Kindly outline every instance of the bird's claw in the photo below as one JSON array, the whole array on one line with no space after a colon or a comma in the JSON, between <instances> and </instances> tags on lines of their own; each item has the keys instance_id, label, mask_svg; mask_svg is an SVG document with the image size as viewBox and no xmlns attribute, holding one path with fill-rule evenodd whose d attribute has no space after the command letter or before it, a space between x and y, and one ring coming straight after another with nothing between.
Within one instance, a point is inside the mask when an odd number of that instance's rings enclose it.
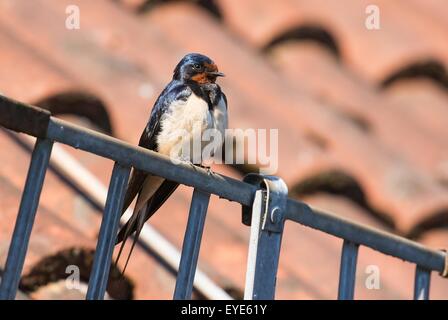
<instances>
[{"instance_id":1,"label":"bird's claw","mask_svg":"<svg viewBox=\"0 0 448 320\"><path fill-rule=\"evenodd\" d=\"M194 169L196 169L196 167L194 163L188 158L181 157L180 159L179 157L179 161L184 164L187 165L188 165Z\"/></svg>"},{"instance_id":2,"label":"bird's claw","mask_svg":"<svg viewBox=\"0 0 448 320\"><path fill-rule=\"evenodd\" d=\"M194 169L195 169L198 167L205 169L207 171L207 175L211 176L216 175L218 174L214 173L210 166L201 165L201 164L196 165L188 158L182 158L182 157L178 160L182 163L186 164L190 166Z\"/></svg>"},{"instance_id":3,"label":"bird's claw","mask_svg":"<svg viewBox=\"0 0 448 320\"><path fill-rule=\"evenodd\" d=\"M207 173L207 175L212 176L216 176L217 174L210 168L212 167L202 167L206 169Z\"/></svg>"}]
</instances>

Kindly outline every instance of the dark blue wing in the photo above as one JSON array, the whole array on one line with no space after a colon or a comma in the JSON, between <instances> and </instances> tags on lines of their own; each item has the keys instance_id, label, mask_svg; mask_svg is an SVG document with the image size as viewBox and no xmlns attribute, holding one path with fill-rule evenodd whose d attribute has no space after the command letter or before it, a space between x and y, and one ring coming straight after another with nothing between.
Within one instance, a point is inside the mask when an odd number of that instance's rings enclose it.
<instances>
[{"instance_id":1,"label":"dark blue wing","mask_svg":"<svg viewBox=\"0 0 448 320\"><path fill-rule=\"evenodd\" d=\"M174 101L181 100L186 100L192 93L191 88L175 80L170 82L160 95L156 101L150 115L150 118L139 140L139 146L152 150L157 151L157 137L160 132L160 120L163 114L168 111L169 107ZM140 190L144 181L148 174L133 167L124 200L124 205L122 210L122 214L124 213Z\"/></svg>"},{"instance_id":2,"label":"dark blue wing","mask_svg":"<svg viewBox=\"0 0 448 320\"><path fill-rule=\"evenodd\" d=\"M156 101L153 108L151 112L150 118L143 132L138 145L148 149L157 151L157 137L160 131L160 120L163 114L168 111L171 105L174 101L181 100L186 100L190 96L192 92L190 88L184 84L177 81L171 81L167 86L162 92Z\"/></svg>"}]
</instances>

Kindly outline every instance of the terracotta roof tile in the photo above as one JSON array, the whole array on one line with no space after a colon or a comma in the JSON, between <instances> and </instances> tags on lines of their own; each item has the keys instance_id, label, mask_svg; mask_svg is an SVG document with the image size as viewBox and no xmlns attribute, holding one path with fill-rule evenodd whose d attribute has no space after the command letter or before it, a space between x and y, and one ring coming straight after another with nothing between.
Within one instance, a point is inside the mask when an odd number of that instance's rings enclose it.
<instances>
[{"instance_id":1,"label":"terracotta roof tile","mask_svg":"<svg viewBox=\"0 0 448 320\"><path fill-rule=\"evenodd\" d=\"M47 172L34 227L32 233L27 257L25 261L24 274L28 273L33 266L43 258L56 254L58 251L73 247L91 249L95 248L101 218L100 214L79 196L74 196L73 192L52 173ZM2 224L0 258L1 265L5 262L7 250L12 233L30 156L2 133L0 139L1 144L11 151L7 154L2 153L2 167L0 171L0 192L2 196L0 202L0 211L5 218L6 223ZM171 299L175 280L174 276L145 251L141 247L137 247L132 260L125 275L135 283L134 298L139 299ZM86 165L98 175L110 175L112 166L97 158L95 162L91 160ZM86 160L89 156L84 153L75 155L82 161ZM176 203L176 198L169 200L172 204ZM186 211L189 207L183 207Z\"/></svg>"},{"instance_id":2,"label":"terracotta roof tile","mask_svg":"<svg viewBox=\"0 0 448 320\"><path fill-rule=\"evenodd\" d=\"M73 224L73 221L65 221L54 211L46 206L43 201L38 211L30 242L29 248L25 263L25 272L40 259L44 256L52 254L62 249L72 246L93 246L91 240L84 234L77 229L77 225ZM1 181L0 186L2 196L0 206L0 210L6 222L2 224L2 230L0 234L2 246L0 257L2 264L5 262L7 250L11 237L20 199L21 190L9 181L2 170L0 174ZM1 141L5 143L3 136Z\"/></svg>"},{"instance_id":3,"label":"terracotta roof tile","mask_svg":"<svg viewBox=\"0 0 448 320\"><path fill-rule=\"evenodd\" d=\"M347 3L347 10L339 17L331 17L334 4L319 7L319 2L293 0L252 2L218 1L224 17L224 25L194 4L172 3L156 6L145 15L138 16L111 1L76 1L82 12L81 30L68 30L62 27L66 18L65 7L74 1L37 0L33 2L0 2L0 39L8 43L0 67L13 75L13 83L0 74L0 90L17 99L32 102L75 88L91 92L103 101L112 119L118 137L135 143L158 92L170 78L173 66L187 51L199 51L210 55L227 75L222 84L230 102L231 128L279 128L279 175L286 179L291 189L308 178L333 170L344 172L359 184L371 208L363 208L344 197L319 193L302 197L306 202L360 222L388 229L368 209L384 212L394 221L398 230L405 233L412 231L422 222L447 217L448 191L432 177L434 164L443 160L445 141L440 138L425 144L425 139L444 133L443 120L435 127L422 120L418 104L412 113L404 113L408 101L401 100L397 81L382 94L356 74L378 81L396 70L398 64L419 57L420 48L429 49L444 61L445 47L429 41L422 47L410 47L402 61L397 61L408 38L389 44L376 60L369 41L383 41L385 32L390 37L421 34L418 26L407 31L399 26L390 30L390 16L397 8L385 3L384 33L366 36L365 31L352 27L365 18L363 4ZM277 298L336 298L341 240L305 227L288 223L285 231L278 281ZM224 287L241 292L244 282L249 228L241 225L240 205L212 197L200 254L200 266ZM87 247L94 245L100 219L88 205L49 174L46 180L41 207L32 240L38 257L50 251L39 247L41 242L57 242L63 248L72 243L72 234L81 234ZM410 265L362 247L359 258L356 298L411 298L414 268ZM335 62L334 58L318 47L304 43L280 44L267 59L244 42L261 47L291 26L296 27L311 21L320 23L335 36L347 68ZM174 285L174 277L141 248L137 249L127 273L136 284L136 298L171 298ZM182 241L191 195L191 188L182 186L150 222L179 247ZM7 204L0 203L0 209L8 208L10 225L4 235L10 234L29 158L5 137L12 153L1 153L2 161L0 188L14 186ZM112 162L68 148L70 153L108 184ZM373 264L381 269L381 290L369 290L365 287L366 267ZM445 98L442 94L422 90L422 94L442 115ZM446 285L436 278L432 285L432 298L446 297ZM239 173L219 165L216 171L239 178ZM413 12L405 11L403 21L412 21ZM283 72L277 72L270 62L283 65ZM27 62L14 69L15 57ZM414 125L425 131L421 136L412 131ZM432 30L441 35L437 21ZM52 213L46 221L44 209ZM401 143L408 136L412 143ZM226 27L241 36L236 38ZM71 239L65 241L56 238L63 236ZM33 77L26 77L30 67ZM291 10L291 4L302 10ZM432 8L425 16L435 14ZM46 248L53 248L54 244L48 243Z\"/></svg>"},{"instance_id":4,"label":"terracotta roof tile","mask_svg":"<svg viewBox=\"0 0 448 320\"><path fill-rule=\"evenodd\" d=\"M410 163L435 176L434 169L448 158L448 142L436 130L428 118L431 117L440 124L438 128L443 127L442 123L448 114L448 96L444 97L442 92L439 93L439 104L434 107L436 112L429 112L421 106L419 115L412 113L406 101L392 103L380 92L342 66L327 50L316 44L308 42L291 42L275 46L270 55L271 59L290 82L299 90L304 91L320 99L330 107L335 110L350 118L362 128L376 137ZM427 92L424 87L418 85L418 92ZM406 87L403 91L403 96L410 97ZM426 112L423 117L423 108ZM430 87L434 91L438 89ZM430 91L426 94L431 96Z\"/></svg>"},{"instance_id":5,"label":"terracotta roof tile","mask_svg":"<svg viewBox=\"0 0 448 320\"><path fill-rule=\"evenodd\" d=\"M443 24L433 19L432 15L427 15L416 7L400 2L383 0L374 2L380 8L380 30L369 30L365 27L366 7L372 3L368 1L352 1L348 0L336 2L303 0L259 1L224 1L217 1L224 15L224 20L232 29L257 47L267 46L272 40L288 31L308 25L319 26L331 34L335 39L338 47L345 62L362 75L375 81L381 81L389 75L407 65L429 57L439 59L446 64L448 60L448 47L446 43L446 29ZM430 28L431 37L427 37ZM416 39L425 39L425 41L416 41Z\"/></svg>"},{"instance_id":6,"label":"terracotta roof tile","mask_svg":"<svg viewBox=\"0 0 448 320\"><path fill-rule=\"evenodd\" d=\"M401 112L407 114L418 122L420 126L427 130L431 135L430 140L434 141L438 140L446 143L440 148L446 155L442 158L435 157L432 165L435 178L444 181L448 181L448 156L447 158L448 147L446 146L448 133L448 93L428 79L409 79L411 80L401 81L394 84L385 91L394 108L400 108ZM426 154L430 157L430 152L425 148L421 148L427 150Z\"/></svg>"},{"instance_id":7,"label":"terracotta roof tile","mask_svg":"<svg viewBox=\"0 0 448 320\"><path fill-rule=\"evenodd\" d=\"M64 26L66 17L65 8L71 2L67 1L51 1L47 4L36 2L30 5L20 1L2 9L1 16L6 28L10 29L29 46L29 50L36 50L60 68L71 77L84 84L99 97L103 98L105 103L108 107L116 128L116 134L123 139L137 141L140 134L140 128L144 127L146 120L141 114L148 114L150 110L149 106L156 98L155 93L165 81L156 83L150 75L153 71L144 70L140 64L142 60L148 57L145 52L151 52L154 45L144 40L147 34L139 28L139 23L118 6L108 1L100 1L96 2L81 1L77 2L83 13L83 27L79 30L69 30L59 26ZM31 19L26 18L40 6L47 7ZM134 35L133 39L129 39L121 26L126 25L128 31ZM135 41L143 45L136 50L131 44ZM20 23L23 19L27 19L27 25ZM34 37L36 32L41 32L39 38ZM90 14L95 12L105 12L108 14ZM152 29L147 29L147 33L155 33ZM133 122L133 126L125 125Z\"/></svg>"},{"instance_id":8,"label":"terracotta roof tile","mask_svg":"<svg viewBox=\"0 0 448 320\"><path fill-rule=\"evenodd\" d=\"M445 226L445 228L432 229L432 230L426 232L419 238L419 242L420 242L431 247L435 249L442 249L447 250L448 248L448 230Z\"/></svg>"},{"instance_id":9,"label":"terracotta roof tile","mask_svg":"<svg viewBox=\"0 0 448 320\"><path fill-rule=\"evenodd\" d=\"M326 292L325 299L332 299L336 296L340 257L340 251L342 247L342 241L333 237L305 227L290 224L287 228L283 244L283 249L288 255L296 258L297 270L308 270L309 274L304 278L311 283L325 283L325 289L321 288L321 292ZM398 259L379 253L365 247L361 247L359 253L357 271L355 295L355 299L412 299L414 273L415 267ZM361 208L346 200L326 195L306 196L303 200L312 205L331 212L337 212L352 220L367 224L377 228L388 230L387 227L368 217L367 213ZM445 280L433 272L431 287L431 299L439 299L445 297L447 292ZM365 285L372 271L368 266L380 269L380 290L370 289ZM305 289L299 287L299 292ZM294 254L295 250L299 252ZM304 244L303 248L300 244Z\"/></svg>"},{"instance_id":10,"label":"terracotta roof tile","mask_svg":"<svg viewBox=\"0 0 448 320\"><path fill-rule=\"evenodd\" d=\"M129 74L129 70L115 69L104 71L101 61L84 62L90 57L91 51L78 51L75 56L69 51L61 49L60 42L69 41L76 43L85 41L85 35L56 28L57 21L45 18L45 13L40 17L35 17L35 30L41 30L47 37L47 44L42 50L68 72L83 80L105 100L112 111L112 117L120 115L116 124L118 136L136 142L146 119L140 115L149 113L149 106L155 99L155 95L150 98L140 98L135 94L141 83L148 83L156 93L162 86L171 77L172 67L183 54L189 50L182 42L176 43L176 35L168 33L164 36L159 33L161 29L155 25L143 28L130 14L117 10L111 3L98 1L94 3L80 1L87 12L96 9L108 13L110 19L98 19L97 17L83 16L84 26L95 29L106 38L120 38L120 51L126 51L118 56L128 59L130 65L138 64L141 74ZM323 163L322 166L329 166L327 156L322 154L319 147L297 132L296 123L284 124L284 116L272 118L268 127L278 129L286 135L297 150L297 158L285 155L291 154L290 146L280 144L280 152L285 156L280 156L280 166L287 167L296 166L297 160L306 166L316 167L316 163ZM232 111L231 126L239 128L266 128L266 115L259 112L258 101L253 101L242 92L253 90L246 81L231 82L224 80L223 85L232 100ZM23 11L32 10L32 6L11 10L6 19L23 38L33 45L37 45L28 28L22 28L18 22ZM88 44L105 57L112 55L109 48L104 46L104 41L94 39ZM220 64L227 63L225 67L228 77L238 78L238 69L227 67L228 62L218 56L214 59ZM120 26L126 25L130 33L135 34L134 39L127 38ZM273 74L265 71L259 75L273 78ZM123 112L123 105L132 108L133 112ZM63 6L62 2L56 2L55 9L60 5L61 13ZM224 46L227 47L228 37L224 36ZM152 56L150 60L144 52L151 52ZM98 69L107 73L91 72ZM131 128L125 123L134 123ZM246 59L252 59L250 55L246 54ZM237 48L233 42L232 50ZM159 43L156 48L152 43ZM164 37L164 42L159 41Z\"/></svg>"},{"instance_id":11,"label":"terracotta roof tile","mask_svg":"<svg viewBox=\"0 0 448 320\"><path fill-rule=\"evenodd\" d=\"M340 253L342 241L324 233L291 223L287 223L282 243L282 252L278 274L277 293L276 297L280 299L334 299L337 293ZM243 290L249 230L240 223L240 210L238 205L213 198L209 208L200 256L200 266L228 287ZM413 266L390 257L385 256L363 247L360 254L357 281L357 298L370 299L412 299L412 282L414 270ZM184 205L177 207L178 202L168 202L159 214L153 218L152 223L176 244L181 245L183 233L172 233L172 230L182 230L187 218L186 213L192 191L183 186L174 196L183 200ZM345 216L359 222L385 229L388 228L369 217L367 213L349 201L337 197L325 195L318 195L303 198L312 205L330 211L343 212ZM381 274L381 290L368 290L364 284L369 273L365 269L370 265L379 266ZM433 297L443 297L447 292L446 288L435 285L432 293ZM165 218L169 215L171 223L167 224ZM404 279L409 281L403 286Z\"/></svg>"},{"instance_id":12,"label":"terracotta roof tile","mask_svg":"<svg viewBox=\"0 0 448 320\"><path fill-rule=\"evenodd\" d=\"M118 0L118 2L127 8L131 10L136 11L144 6L147 2L146 0Z\"/></svg>"},{"instance_id":13,"label":"terracotta roof tile","mask_svg":"<svg viewBox=\"0 0 448 320\"><path fill-rule=\"evenodd\" d=\"M75 84L64 76L60 71L52 67L51 64L43 62L36 53L29 51L27 46L21 40L16 38L14 33L12 33L8 30L0 22L0 41L3 46L1 64L3 71L0 76L0 90L4 95L8 95L22 101L31 102L36 100L44 96L50 95L56 92L60 92L69 90L75 88ZM26 85L32 81L32 86Z\"/></svg>"},{"instance_id":14,"label":"terracotta roof tile","mask_svg":"<svg viewBox=\"0 0 448 320\"><path fill-rule=\"evenodd\" d=\"M406 3L410 6L415 10L420 12L424 12L425 15L434 19L440 24L448 25L446 18L448 14L448 9L444 0L411 0Z\"/></svg>"},{"instance_id":15,"label":"terracotta roof tile","mask_svg":"<svg viewBox=\"0 0 448 320\"><path fill-rule=\"evenodd\" d=\"M435 212L444 211L448 205L446 191L422 172L410 165L406 159L402 159L397 152L386 147L350 121L333 112L324 104L307 95L292 91L285 81L279 81L278 75L261 60L254 57L251 51L227 35L212 18L192 5L184 4L172 4L164 6L160 6L150 11L147 17L150 24L160 26L174 42L183 47L185 51L198 50L208 53L215 58L233 81L223 83L226 90L230 89L230 97L237 96L244 101L253 101L257 110L264 109L264 114L258 113L258 117L263 116L264 126L268 123L272 128L279 127L279 157L280 161L279 174L285 177L290 185L308 170L300 168L301 163L285 163L285 159L293 159L290 154L300 154L301 150L297 145L296 139L310 132L324 140L326 145L325 156L359 181L371 203L380 211L390 214L399 230L406 233L412 231L416 225L433 216ZM231 101L233 118L240 119L241 106ZM205 29L209 30L201 38L193 40L187 35ZM251 104L244 104L244 115L255 106ZM261 126L256 122L255 109L251 115L252 125ZM227 58L239 56L237 61ZM233 91L233 85L237 86L238 92ZM287 140L287 151L283 148ZM292 151L295 146L298 151Z\"/></svg>"}]
</instances>

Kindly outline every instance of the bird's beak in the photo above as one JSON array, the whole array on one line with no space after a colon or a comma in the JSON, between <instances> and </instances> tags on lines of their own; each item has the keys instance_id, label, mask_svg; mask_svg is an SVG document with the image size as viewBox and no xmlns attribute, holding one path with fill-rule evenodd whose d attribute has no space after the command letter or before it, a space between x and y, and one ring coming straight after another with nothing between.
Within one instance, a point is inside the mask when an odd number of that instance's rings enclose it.
<instances>
[{"instance_id":1,"label":"bird's beak","mask_svg":"<svg viewBox=\"0 0 448 320\"><path fill-rule=\"evenodd\" d=\"M224 77L225 75L224 73L216 71L211 71L207 72L207 74L217 77Z\"/></svg>"}]
</instances>

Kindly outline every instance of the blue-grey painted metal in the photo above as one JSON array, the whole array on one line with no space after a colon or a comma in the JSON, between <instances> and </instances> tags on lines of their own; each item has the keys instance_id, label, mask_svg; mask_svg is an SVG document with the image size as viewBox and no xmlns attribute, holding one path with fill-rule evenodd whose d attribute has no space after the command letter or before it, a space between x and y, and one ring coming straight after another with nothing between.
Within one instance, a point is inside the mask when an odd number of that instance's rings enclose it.
<instances>
[{"instance_id":1,"label":"blue-grey painted metal","mask_svg":"<svg viewBox=\"0 0 448 320\"><path fill-rule=\"evenodd\" d=\"M286 198L287 191L276 177L252 175L253 181L240 181L215 174L210 175L207 171L184 164L174 165L169 159L155 152L131 145L109 136L71 124L53 117L48 113L10 99L0 99L2 108L7 111L0 114L0 125L39 137L34 150L6 264L6 268L0 287L0 299L14 299L24 260L53 141L60 142L113 160L122 166L116 165L110 187L105 215L102 222L99 241L88 296L93 299L101 299L104 294L113 246L111 235L115 236L118 222L117 213L121 209L123 192L129 172L131 166L195 188L184 245L175 297L184 298L190 297L205 216L210 194L215 194L223 198L243 204L243 222L248 225L251 209L256 194L259 208L256 222L258 227L255 239L253 262L253 279L245 284L252 283L250 299L274 299L277 268L284 222L290 220L344 239L341 267L339 298L352 298L358 245L363 245L383 253L414 263L418 266L416 272L414 297L424 299L429 298L430 276L432 269L446 277L448 273L447 253L430 249L410 240L344 219L333 214L313 209L301 202ZM264 196L265 205L261 205Z\"/></svg>"},{"instance_id":2,"label":"blue-grey painted metal","mask_svg":"<svg viewBox=\"0 0 448 320\"><path fill-rule=\"evenodd\" d=\"M192 168L185 164L179 164L175 166L165 157L155 152L131 145L119 140L91 130L86 129L52 117L49 122L48 135L51 139L106 157L124 164L131 165L145 171L152 172L171 180L179 182L239 203L245 206L251 207L257 187L253 185L218 175L209 175L205 170ZM299 223L331 234L374 249L379 251L423 266L432 270L443 272L445 265L445 253L427 248L413 241L341 218L332 214L313 209L301 202L288 199L286 214L286 218Z\"/></svg>"},{"instance_id":3,"label":"blue-grey painted metal","mask_svg":"<svg viewBox=\"0 0 448 320\"><path fill-rule=\"evenodd\" d=\"M353 300L354 296L355 285L356 275L356 268L357 264L358 250L359 246L351 241L344 240L342 249L340 271L339 281L338 296L338 300Z\"/></svg>"},{"instance_id":4,"label":"blue-grey painted metal","mask_svg":"<svg viewBox=\"0 0 448 320\"><path fill-rule=\"evenodd\" d=\"M23 193L15 226L9 250L4 273L0 285L0 299L14 299L16 294L26 254L33 225L45 176L51 153L53 142L46 139L37 139L32 155Z\"/></svg>"},{"instance_id":5,"label":"blue-grey painted metal","mask_svg":"<svg viewBox=\"0 0 448 320\"><path fill-rule=\"evenodd\" d=\"M312 228L323 231L340 238L369 247L375 250L419 265L425 268L442 273L445 269L446 252L429 249L421 244L399 236L377 229L348 220L336 215L315 209L311 209L308 205L294 200L288 199L286 218Z\"/></svg>"},{"instance_id":6,"label":"blue-grey painted metal","mask_svg":"<svg viewBox=\"0 0 448 320\"><path fill-rule=\"evenodd\" d=\"M110 182L105 208L100 230L92 268L89 281L89 285L87 295L87 300L96 300L103 299L106 291L110 269L113 251L116 239L117 232L127 184L131 167L119 165L119 163L115 163Z\"/></svg>"},{"instance_id":7,"label":"blue-grey painted metal","mask_svg":"<svg viewBox=\"0 0 448 320\"><path fill-rule=\"evenodd\" d=\"M173 163L169 158L158 153L144 148L132 145L117 139L92 130L87 129L53 117L50 120L47 134L50 139L111 159L124 165L128 165L154 174L182 184L194 187L208 193L217 195L226 199L250 206L253 200L256 188L250 184L244 183L238 180L216 174L211 174L206 170L183 163L173 165Z\"/></svg>"},{"instance_id":8,"label":"blue-grey painted metal","mask_svg":"<svg viewBox=\"0 0 448 320\"><path fill-rule=\"evenodd\" d=\"M252 281L246 281L246 284L254 286L251 288L244 288L250 292L253 300L259 300L274 299L278 267L284 223L284 213L286 209L286 203L288 191L285 182L278 177L257 175L251 174L250 176L246 176L245 181L258 185L264 185L264 196L261 214L257 215L257 219L252 219L251 228L256 228L258 235L258 239L254 239L256 243L251 246L249 250L257 250L253 254L251 251L248 255L256 258L252 261L248 261L248 264L253 263L253 266L248 265L248 270L246 277L252 277ZM243 210L243 215L248 213Z\"/></svg>"},{"instance_id":9,"label":"blue-grey painted metal","mask_svg":"<svg viewBox=\"0 0 448 320\"><path fill-rule=\"evenodd\" d=\"M419 267L417 264L416 269L415 277L414 290L414 299L417 300L428 300L429 298L430 283L431 271L427 269Z\"/></svg>"},{"instance_id":10,"label":"blue-grey painted metal","mask_svg":"<svg viewBox=\"0 0 448 320\"><path fill-rule=\"evenodd\" d=\"M179 267L173 299L180 300L191 299L191 296L193 288L193 283L195 275L199 253L206 215L210 197L210 194L194 189L187 225L182 248L182 252Z\"/></svg>"}]
</instances>

